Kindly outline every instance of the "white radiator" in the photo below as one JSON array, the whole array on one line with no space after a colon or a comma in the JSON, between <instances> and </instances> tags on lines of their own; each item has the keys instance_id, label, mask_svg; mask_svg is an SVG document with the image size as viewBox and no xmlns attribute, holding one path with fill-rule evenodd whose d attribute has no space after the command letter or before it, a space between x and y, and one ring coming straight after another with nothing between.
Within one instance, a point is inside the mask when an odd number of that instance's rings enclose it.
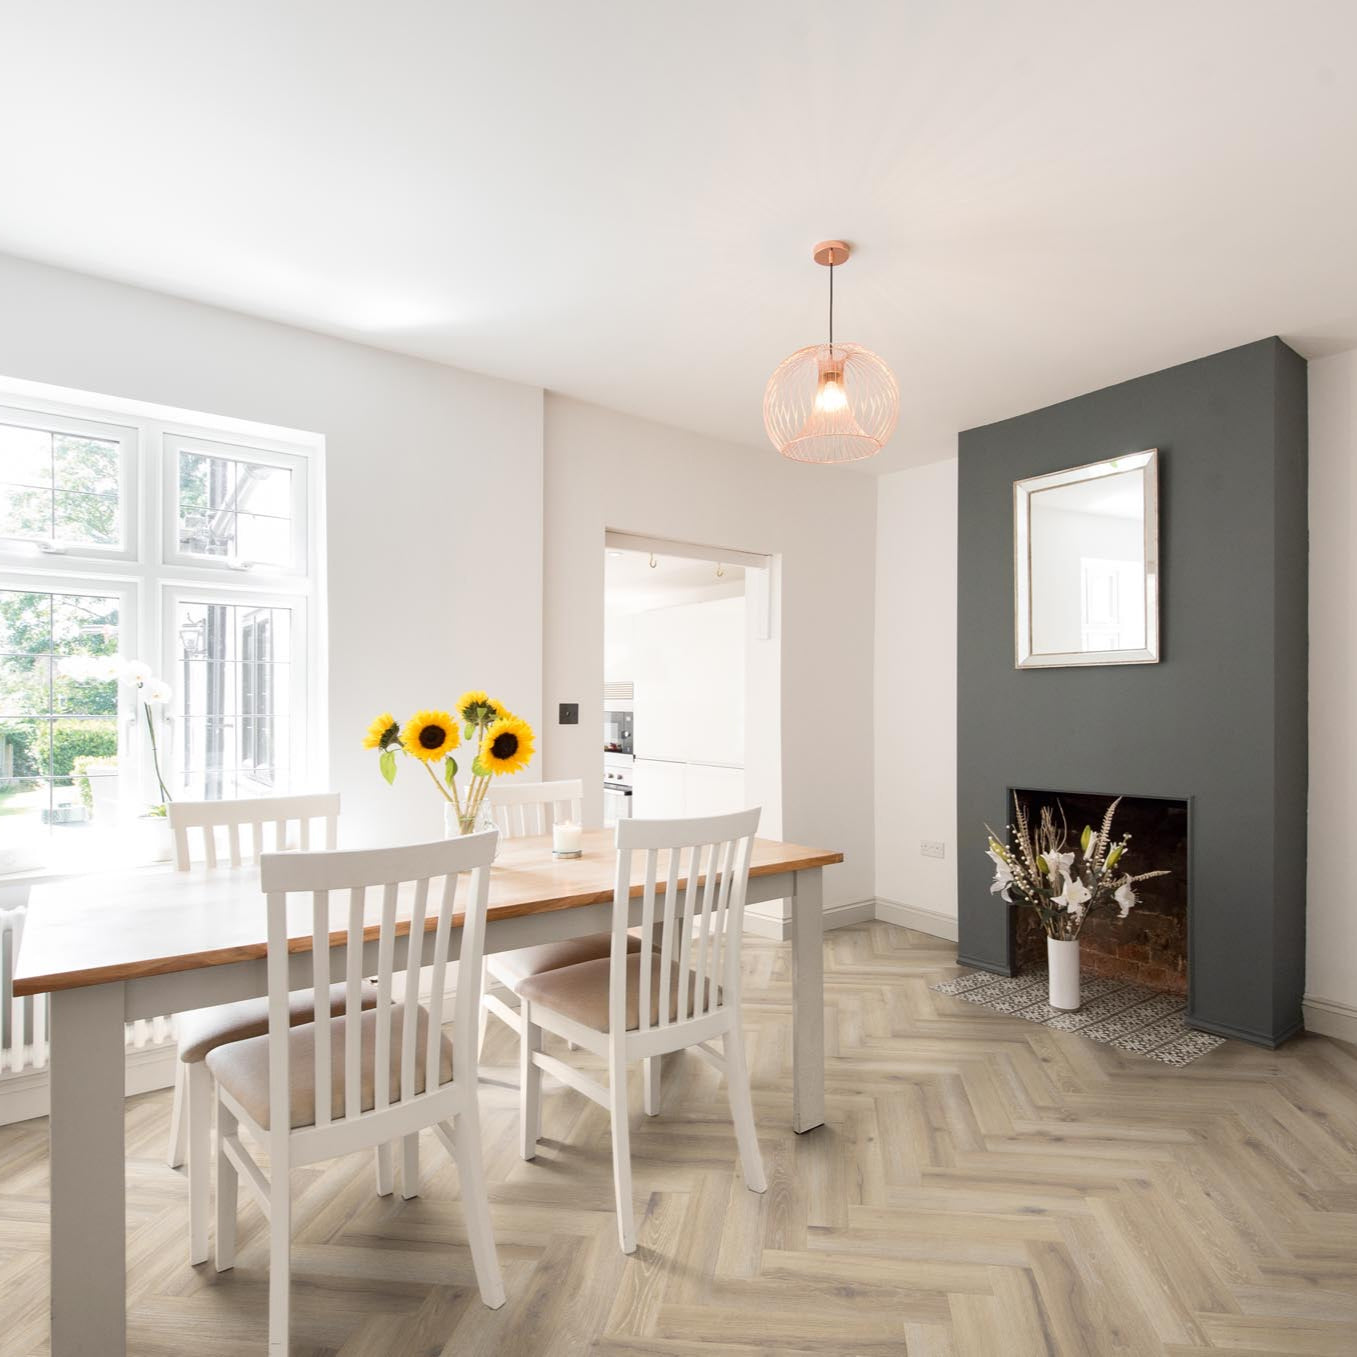
<instances>
[{"instance_id":1,"label":"white radiator","mask_svg":"<svg viewBox=\"0 0 1357 1357\"><path fill-rule=\"evenodd\" d=\"M48 996L15 997L13 990L13 976L28 907L0 908L0 1125L45 1114L47 1106ZM173 1017L136 1020L125 1025L125 1045L129 1054L128 1093L166 1086L172 1079L173 1063L155 1058L163 1053L168 1056L176 1040Z\"/></svg>"}]
</instances>

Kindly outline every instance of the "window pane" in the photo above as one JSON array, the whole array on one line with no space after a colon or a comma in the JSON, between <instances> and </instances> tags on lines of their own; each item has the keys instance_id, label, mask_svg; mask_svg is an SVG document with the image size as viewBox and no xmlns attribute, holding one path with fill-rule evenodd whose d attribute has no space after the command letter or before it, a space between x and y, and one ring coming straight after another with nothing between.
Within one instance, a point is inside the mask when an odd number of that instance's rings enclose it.
<instances>
[{"instance_id":1,"label":"window pane","mask_svg":"<svg viewBox=\"0 0 1357 1357\"><path fill-rule=\"evenodd\" d=\"M115 598L70 594L52 594L52 651L61 655L111 655L117 653L118 619L118 604Z\"/></svg>"},{"instance_id":2,"label":"window pane","mask_svg":"<svg viewBox=\"0 0 1357 1357\"><path fill-rule=\"evenodd\" d=\"M49 706L52 663L50 657L0 655L0 718L16 718L47 711Z\"/></svg>"},{"instance_id":3,"label":"window pane","mask_svg":"<svg viewBox=\"0 0 1357 1357\"><path fill-rule=\"evenodd\" d=\"M291 498L291 470L284 468L252 463L238 463L237 467L238 483L238 509L252 513L290 519L292 513Z\"/></svg>"},{"instance_id":4,"label":"window pane","mask_svg":"<svg viewBox=\"0 0 1357 1357\"><path fill-rule=\"evenodd\" d=\"M116 500L98 496L57 491L52 495L53 515L52 538L58 542L97 545L117 545L119 540L118 510Z\"/></svg>"},{"instance_id":5,"label":"window pane","mask_svg":"<svg viewBox=\"0 0 1357 1357\"><path fill-rule=\"evenodd\" d=\"M290 653L291 613L290 609L187 601L179 605L177 619L178 659L172 681L175 687L180 737L177 782L180 794L202 799L263 794L286 789L289 774L291 673L289 664L276 657Z\"/></svg>"},{"instance_id":6,"label":"window pane","mask_svg":"<svg viewBox=\"0 0 1357 1357\"><path fill-rule=\"evenodd\" d=\"M13 778L40 778L50 776L52 763L50 722L38 719L6 719L0 722L0 777Z\"/></svg>"},{"instance_id":7,"label":"window pane","mask_svg":"<svg viewBox=\"0 0 1357 1357\"><path fill-rule=\"evenodd\" d=\"M52 483L52 435L45 430L28 428L7 424L0 424L0 480L8 483L44 487L50 487Z\"/></svg>"},{"instance_id":8,"label":"window pane","mask_svg":"<svg viewBox=\"0 0 1357 1357\"><path fill-rule=\"evenodd\" d=\"M196 556L247 561L266 565L285 566L292 565L292 471L286 468L180 449L178 453L179 512L178 535L180 552Z\"/></svg>"},{"instance_id":9,"label":"window pane","mask_svg":"<svg viewBox=\"0 0 1357 1357\"><path fill-rule=\"evenodd\" d=\"M273 565L288 565L291 561L291 520L241 513L236 516L237 547L235 552L242 560Z\"/></svg>"},{"instance_id":10,"label":"window pane","mask_svg":"<svg viewBox=\"0 0 1357 1357\"><path fill-rule=\"evenodd\" d=\"M119 614L117 599L95 594L9 591L0 591L0 873L36 866L54 856L64 862L105 849L89 836L93 809L87 769L115 761L119 751L118 681L100 676L88 661L118 654ZM105 799L104 829L116 837L116 793Z\"/></svg>"},{"instance_id":11,"label":"window pane","mask_svg":"<svg viewBox=\"0 0 1357 1357\"><path fill-rule=\"evenodd\" d=\"M120 545L120 446L116 442L0 424L0 535L38 541L52 540L73 545L114 546Z\"/></svg>"},{"instance_id":12,"label":"window pane","mask_svg":"<svg viewBox=\"0 0 1357 1357\"><path fill-rule=\"evenodd\" d=\"M100 496L116 502L119 495L120 451L117 443L63 434L53 434L52 439L53 478L56 489Z\"/></svg>"},{"instance_id":13,"label":"window pane","mask_svg":"<svg viewBox=\"0 0 1357 1357\"><path fill-rule=\"evenodd\" d=\"M51 594L0 590L0 652L37 654L51 652Z\"/></svg>"},{"instance_id":14,"label":"window pane","mask_svg":"<svg viewBox=\"0 0 1357 1357\"><path fill-rule=\"evenodd\" d=\"M0 482L0 535L31 540L48 540L52 535L51 521L52 499L51 491Z\"/></svg>"}]
</instances>

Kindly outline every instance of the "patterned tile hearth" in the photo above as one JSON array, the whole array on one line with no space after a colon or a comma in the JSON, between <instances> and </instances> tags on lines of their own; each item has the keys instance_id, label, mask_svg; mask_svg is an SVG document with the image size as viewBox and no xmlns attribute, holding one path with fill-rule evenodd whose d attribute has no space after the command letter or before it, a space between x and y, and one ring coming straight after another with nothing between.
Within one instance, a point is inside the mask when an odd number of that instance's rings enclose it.
<instances>
[{"instance_id":1,"label":"patterned tile hearth","mask_svg":"<svg viewBox=\"0 0 1357 1357\"><path fill-rule=\"evenodd\" d=\"M1071 1013L1049 1005L1047 967L1035 965L1010 978L981 971L969 971L953 979L933 985L931 989L998 1012L1080 1035L1129 1053L1170 1065L1183 1066L1224 1044L1225 1039L1187 1027L1185 996L1152 990L1140 985L1108 977L1082 977L1081 988L1082 1008Z\"/></svg>"}]
</instances>

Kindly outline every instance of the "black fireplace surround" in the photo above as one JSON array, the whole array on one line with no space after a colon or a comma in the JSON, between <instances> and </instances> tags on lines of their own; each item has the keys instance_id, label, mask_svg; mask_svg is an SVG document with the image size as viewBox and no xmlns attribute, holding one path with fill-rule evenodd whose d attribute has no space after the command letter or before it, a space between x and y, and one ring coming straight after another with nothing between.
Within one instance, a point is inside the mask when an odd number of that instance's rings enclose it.
<instances>
[{"instance_id":1,"label":"black fireplace surround","mask_svg":"<svg viewBox=\"0 0 1357 1357\"><path fill-rule=\"evenodd\" d=\"M1179 799L1191 807L1191 876L1188 1022L1204 1030L1273 1047L1300 1030L1304 986L1307 757L1307 423L1305 362L1276 337L1175 367L959 436L958 643L958 813L959 961L989 970L1012 974L1016 959L1009 911L989 892L991 865L984 854L984 826L1010 822L1009 788L1073 789ZM1160 449L1161 662L1143 665L1017 670L1014 663L1013 481L1147 448Z\"/></svg>"}]
</instances>

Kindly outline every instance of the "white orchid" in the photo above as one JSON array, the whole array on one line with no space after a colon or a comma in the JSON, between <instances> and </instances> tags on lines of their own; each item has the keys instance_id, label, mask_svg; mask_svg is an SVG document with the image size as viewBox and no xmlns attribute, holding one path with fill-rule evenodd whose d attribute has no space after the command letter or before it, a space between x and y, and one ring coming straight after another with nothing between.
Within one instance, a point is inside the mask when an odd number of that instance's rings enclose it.
<instances>
[{"instance_id":1,"label":"white orchid","mask_svg":"<svg viewBox=\"0 0 1357 1357\"><path fill-rule=\"evenodd\" d=\"M173 691L169 684L158 678L149 678L142 687L142 697L145 702L153 704L159 704L171 702Z\"/></svg>"},{"instance_id":2,"label":"white orchid","mask_svg":"<svg viewBox=\"0 0 1357 1357\"><path fill-rule=\"evenodd\" d=\"M1129 912L1139 902L1129 879L1120 885L1114 893L1113 897L1119 908L1119 918L1126 918Z\"/></svg>"},{"instance_id":3,"label":"white orchid","mask_svg":"<svg viewBox=\"0 0 1357 1357\"><path fill-rule=\"evenodd\" d=\"M140 688L152 679L152 671L149 665L137 660L127 660L122 663L119 678Z\"/></svg>"}]
</instances>

